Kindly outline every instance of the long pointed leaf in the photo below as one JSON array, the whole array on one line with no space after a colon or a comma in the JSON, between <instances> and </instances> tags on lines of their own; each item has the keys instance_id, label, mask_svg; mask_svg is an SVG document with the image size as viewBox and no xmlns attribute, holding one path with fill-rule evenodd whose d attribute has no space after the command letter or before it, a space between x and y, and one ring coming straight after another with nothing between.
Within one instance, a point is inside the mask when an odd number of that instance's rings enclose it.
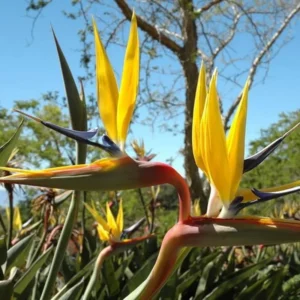
<instances>
[{"instance_id":1,"label":"long pointed leaf","mask_svg":"<svg viewBox=\"0 0 300 300\"><path fill-rule=\"evenodd\" d=\"M0 166L5 166L12 152L15 147L20 135L23 123L23 120L22 120L13 136L2 146L0 148Z\"/></svg>"},{"instance_id":2,"label":"long pointed leaf","mask_svg":"<svg viewBox=\"0 0 300 300\"><path fill-rule=\"evenodd\" d=\"M65 293L60 299L61 300L78 300L83 290L84 284L84 278L82 278L81 281L80 281Z\"/></svg>"},{"instance_id":3,"label":"long pointed leaf","mask_svg":"<svg viewBox=\"0 0 300 300\"><path fill-rule=\"evenodd\" d=\"M44 254L40 256L22 276L16 283L14 286L14 296L15 296L17 300L30 283L31 280L35 277L36 273L43 265L46 261L53 249L54 248L49 248Z\"/></svg>"},{"instance_id":4,"label":"long pointed leaf","mask_svg":"<svg viewBox=\"0 0 300 300\"><path fill-rule=\"evenodd\" d=\"M15 277L17 273L17 269L15 268L11 273L8 280L4 280L0 281L0 299L3 300L11 300L11 299L13 292L13 283L14 277Z\"/></svg>"},{"instance_id":5,"label":"long pointed leaf","mask_svg":"<svg viewBox=\"0 0 300 300\"><path fill-rule=\"evenodd\" d=\"M230 275L228 279L224 281L219 285L209 294L202 300L217 300L232 289L237 285L251 276L258 270L262 267L269 263L272 259L268 259L261 262L257 264L255 264L240 270Z\"/></svg>"},{"instance_id":6,"label":"long pointed leaf","mask_svg":"<svg viewBox=\"0 0 300 300\"><path fill-rule=\"evenodd\" d=\"M68 64L63 53L56 37L54 31L53 32L54 39L58 54L61 68L64 81L70 114L72 126L73 129L78 130L85 130L86 126L86 122L84 122L85 117L86 113L85 108L80 98L78 90Z\"/></svg>"},{"instance_id":7,"label":"long pointed leaf","mask_svg":"<svg viewBox=\"0 0 300 300\"><path fill-rule=\"evenodd\" d=\"M21 267L25 264L26 260L27 252L28 254L32 241L33 243L34 236L35 235L31 234L20 241L8 250L7 255L7 262L5 272L6 274L10 271L12 267Z\"/></svg>"}]
</instances>

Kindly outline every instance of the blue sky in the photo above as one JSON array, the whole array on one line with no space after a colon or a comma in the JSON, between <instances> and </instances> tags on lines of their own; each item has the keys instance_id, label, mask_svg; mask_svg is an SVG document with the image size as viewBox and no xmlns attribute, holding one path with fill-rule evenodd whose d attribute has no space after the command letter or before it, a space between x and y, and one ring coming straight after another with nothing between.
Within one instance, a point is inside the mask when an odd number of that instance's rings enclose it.
<instances>
[{"instance_id":1,"label":"blue sky","mask_svg":"<svg viewBox=\"0 0 300 300\"><path fill-rule=\"evenodd\" d=\"M0 12L0 30L1 48L0 63L1 67L0 78L0 105L11 109L14 100L39 98L42 92L57 90L62 96L64 89L56 52L49 24L53 26L73 73L76 77L85 74L84 70L80 68L79 61L80 54L77 49L80 48L77 33L81 24L66 19L61 12L69 1L54 1L39 18L35 27L33 40L31 35L32 19L25 15L26 1L6 1ZM272 123L277 121L279 112L289 112L300 108L300 61L299 57L300 41L300 21L292 27L294 39L286 46L282 50L272 63L265 84L255 84L250 93L247 126L247 141L258 137L261 128L266 128ZM144 127L133 125L132 130L133 134L129 138L143 138L147 147L152 148L154 153L158 153L157 160L163 161L171 156L176 158L174 166L183 174L182 164L183 160L178 151L183 142L183 136L178 136ZM109 50L111 55L123 59L124 51L119 48ZM235 98L226 99L225 108L229 105ZM176 122L180 123L184 121L180 117ZM240 47L248 46L241 42ZM237 96L238 91L231 96Z\"/></svg>"}]
</instances>

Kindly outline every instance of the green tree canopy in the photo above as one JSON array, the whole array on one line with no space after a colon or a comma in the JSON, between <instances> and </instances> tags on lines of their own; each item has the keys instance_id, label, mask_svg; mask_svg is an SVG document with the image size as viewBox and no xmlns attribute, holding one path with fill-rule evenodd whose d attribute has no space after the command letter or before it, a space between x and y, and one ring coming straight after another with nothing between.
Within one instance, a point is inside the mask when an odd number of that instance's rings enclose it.
<instances>
[{"instance_id":1,"label":"green tree canopy","mask_svg":"<svg viewBox=\"0 0 300 300\"><path fill-rule=\"evenodd\" d=\"M282 185L286 183L298 180L300 176L300 130L296 129L291 135L287 137L274 153L263 163L258 167L244 176L243 185L246 187L261 188ZM272 124L269 128L261 130L261 135L258 139L251 141L249 150L250 154L254 154L267 145L284 134L286 132L298 123L300 119L300 110L298 110L293 112L280 114L278 122ZM266 204L256 205L251 209L253 214L262 214L267 211L270 212L269 208L275 205L273 203L264 203ZM296 194L284 197L285 201L289 201L299 199L299 195ZM284 200L277 199L276 201L280 204Z\"/></svg>"}]
</instances>

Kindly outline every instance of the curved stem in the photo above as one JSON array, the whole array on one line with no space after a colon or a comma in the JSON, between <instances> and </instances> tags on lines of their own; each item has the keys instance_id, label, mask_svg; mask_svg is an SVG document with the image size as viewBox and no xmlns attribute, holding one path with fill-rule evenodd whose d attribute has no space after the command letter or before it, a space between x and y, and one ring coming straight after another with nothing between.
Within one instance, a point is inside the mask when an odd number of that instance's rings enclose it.
<instances>
[{"instance_id":1,"label":"curved stem","mask_svg":"<svg viewBox=\"0 0 300 300\"><path fill-rule=\"evenodd\" d=\"M159 292L176 267L176 261L182 248L189 247L206 247L262 244L266 245L282 243L295 242L299 240L300 222L287 220L264 218L245 218L225 219L201 217L195 218L191 217L183 223L178 223L169 230L165 236L156 262L150 274L146 280L134 293L140 299L153 299L155 295Z\"/></svg>"},{"instance_id":2,"label":"curved stem","mask_svg":"<svg viewBox=\"0 0 300 300\"><path fill-rule=\"evenodd\" d=\"M100 274L101 268L105 259L109 257L113 252L113 247L111 246L107 246L107 247L102 250L101 250L95 263L93 272L91 276L88 284L85 290L84 294L81 299L84 300L88 300L91 293Z\"/></svg>"},{"instance_id":3,"label":"curved stem","mask_svg":"<svg viewBox=\"0 0 300 300\"><path fill-rule=\"evenodd\" d=\"M172 273L174 269L181 247L179 244L179 240L176 237L176 225L168 231L163 240L159 253L158 257L154 266L151 272L146 280L147 282L145 287L141 293L138 298L143 300L152 299L155 295L163 286Z\"/></svg>"},{"instance_id":4,"label":"curved stem","mask_svg":"<svg viewBox=\"0 0 300 300\"><path fill-rule=\"evenodd\" d=\"M148 162L140 165L142 171L140 175L141 177L141 185L146 186L152 186L167 183L173 185L177 189L179 202L179 222L183 222L188 219L189 219L190 215L191 204L189 188L184 178L174 169L170 166L166 164L162 163L151 163Z\"/></svg>"}]
</instances>

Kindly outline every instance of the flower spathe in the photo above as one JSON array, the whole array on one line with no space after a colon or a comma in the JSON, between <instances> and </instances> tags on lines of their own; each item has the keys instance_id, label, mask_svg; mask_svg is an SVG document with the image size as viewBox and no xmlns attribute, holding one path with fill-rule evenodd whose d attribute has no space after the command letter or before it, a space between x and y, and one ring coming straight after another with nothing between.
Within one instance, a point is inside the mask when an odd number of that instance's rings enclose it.
<instances>
[{"instance_id":1,"label":"flower spathe","mask_svg":"<svg viewBox=\"0 0 300 300\"><path fill-rule=\"evenodd\" d=\"M112 243L115 242L119 242L123 229L124 220L123 219L123 211L122 200L120 200L118 214L116 220L112 213L110 208L109 203L106 203L106 216L107 220L106 222L98 212L93 203L92 202L92 206L89 205L85 203L84 204L87 209L92 215L97 222L97 229L99 237L102 241L108 241Z\"/></svg>"},{"instance_id":2,"label":"flower spathe","mask_svg":"<svg viewBox=\"0 0 300 300\"><path fill-rule=\"evenodd\" d=\"M248 90L248 85L246 83L241 99L238 110L232 123L228 137L226 138L219 105L219 99L216 86L217 82L217 72L215 71L212 77L208 91L206 87L206 74L204 65L202 64L200 71L195 101L193 123L193 151L196 162L199 168L201 168L208 178L212 186L217 190L218 194L222 201L224 206L228 206L235 195L243 173L244 151L245 129L247 108ZM207 210L214 210L214 207Z\"/></svg>"},{"instance_id":3,"label":"flower spathe","mask_svg":"<svg viewBox=\"0 0 300 300\"><path fill-rule=\"evenodd\" d=\"M119 90L113 70L107 55L98 33L98 30L95 22L93 22L96 58L96 71L97 93L98 104L100 115L108 135L115 143L119 144L120 148L124 151L125 142L129 126L134 109L138 90L139 76L139 43L136 17L133 13L131 24L130 32L124 60L124 64L122 78Z\"/></svg>"}]
</instances>

